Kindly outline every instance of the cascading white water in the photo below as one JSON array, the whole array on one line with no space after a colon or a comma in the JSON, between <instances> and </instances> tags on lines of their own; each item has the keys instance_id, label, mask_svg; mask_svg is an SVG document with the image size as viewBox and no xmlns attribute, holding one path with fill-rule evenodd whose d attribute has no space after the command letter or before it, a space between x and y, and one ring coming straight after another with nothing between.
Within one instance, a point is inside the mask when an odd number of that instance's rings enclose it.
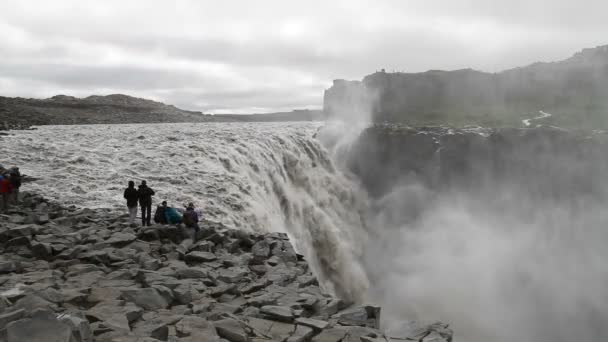
<instances>
[{"instance_id":1,"label":"cascading white water","mask_svg":"<svg viewBox=\"0 0 608 342\"><path fill-rule=\"evenodd\" d=\"M191 201L202 209L204 217L222 222L229 226L247 230L287 232L300 252L305 255L327 288L344 299L357 300L363 296L368 286L367 278L360 262L366 235L362 218L366 204L366 196L334 163L325 148L313 137L320 124L200 124L52 126L41 127L36 131L15 132L0 142L0 164L20 165L23 173L39 178L37 182L26 185L24 190L34 190L62 203L86 207L108 207L123 210L122 190L129 180L140 181L145 179L156 192L155 201L167 200L170 206L180 206Z\"/></svg>"}]
</instances>

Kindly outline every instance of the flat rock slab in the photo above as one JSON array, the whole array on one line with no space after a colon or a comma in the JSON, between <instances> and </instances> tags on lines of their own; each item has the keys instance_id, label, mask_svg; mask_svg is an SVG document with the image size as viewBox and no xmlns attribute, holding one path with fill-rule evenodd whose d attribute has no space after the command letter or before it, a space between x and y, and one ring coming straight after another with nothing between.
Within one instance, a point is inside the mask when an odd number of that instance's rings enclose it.
<instances>
[{"instance_id":1,"label":"flat rock slab","mask_svg":"<svg viewBox=\"0 0 608 342\"><path fill-rule=\"evenodd\" d=\"M260 312L261 313L271 319L283 322L292 322L294 319L294 315L292 309L288 307L282 306L276 306L269 305L261 307Z\"/></svg>"},{"instance_id":2,"label":"flat rock slab","mask_svg":"<svg viewBox=\"0 0 608 342\"><path fill-rule=\"evenodd\" d=\"M247 333L244 328L241 322L233 319L225 319L214 322L214 325L219 336L228 340L232 342L248 342L249 338Z\"/></svg>"}]
</instances>

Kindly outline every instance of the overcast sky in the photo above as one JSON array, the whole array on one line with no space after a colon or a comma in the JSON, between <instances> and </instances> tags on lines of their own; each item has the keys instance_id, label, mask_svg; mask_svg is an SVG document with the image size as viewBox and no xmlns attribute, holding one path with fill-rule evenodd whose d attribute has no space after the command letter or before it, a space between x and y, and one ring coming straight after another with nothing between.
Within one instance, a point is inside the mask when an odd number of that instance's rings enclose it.
<instances>
[{"instance_id":1,"label":"overcast sky","mask_svg":"<svg viewBox=\"0 0 608 342\"><path fill-rule=\"evenodd\" d=\"M539 61L551 61L565 59L582 48L608 44L608 1L530 0L370 0L291 1L287 0L184 0L180 1L126 0L57 0L47 1L1 0L0 5L0 96L47 97L60 93L79 96L120 93L155 99L182 107L212 113L245 113L321 107L323 91L335 78L358 79L379 69L413 72L435 69L454 69L470 67L485 71L498 71Z\"/></svg>"}]
</instances>

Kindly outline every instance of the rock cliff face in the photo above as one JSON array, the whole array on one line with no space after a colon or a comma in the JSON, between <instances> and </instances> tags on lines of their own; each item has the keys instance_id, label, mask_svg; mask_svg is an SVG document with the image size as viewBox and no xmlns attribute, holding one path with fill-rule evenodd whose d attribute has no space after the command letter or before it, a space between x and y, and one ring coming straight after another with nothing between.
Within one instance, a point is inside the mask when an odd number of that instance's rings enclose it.
<instances>
[{"instance_id":1,"label":"rock cliff face","mask_svg":"<svg viewBox=\"0 0 608 342\"><path fill-rule=\"evenodd\" d=\"M417 183L436 190L455 189L494 191L502 186L515 187L528 194L552 197L571 197L582 194L594 196L606 196L603 180L608 171L608 134L600 132L571 131L553 128L517 129L455 129L438 127L414 128L392 125L376 125L365 130L349 151L348 166L362 181L369 192L377 197L383 196L398 184Z\"/></svg>"},{"instance_id":2,"label":"rock cliff face","mask_svg":"<svg viewBox=\"0 0 608 342\"><path fill-rule=\"evenodd\" d=\"M542 110L555 114L547 123L568 127L608 127L608 120L604 114L608 108L608 46L586 49L563 61L551 63L538 63L497 73L487 73L468 69L452 71L433 70L422 73L395 73L377 72L367 76L361 82L338 80L324 94L324 111L327 116L354 117L360 111L369 111L374 122L403 122L413 125L431 125L446 124L460 126L468 124L477 124L485 126L513 126L520 127L522 118L527 118L532 113Z\"/></svg>"}]
</instances>

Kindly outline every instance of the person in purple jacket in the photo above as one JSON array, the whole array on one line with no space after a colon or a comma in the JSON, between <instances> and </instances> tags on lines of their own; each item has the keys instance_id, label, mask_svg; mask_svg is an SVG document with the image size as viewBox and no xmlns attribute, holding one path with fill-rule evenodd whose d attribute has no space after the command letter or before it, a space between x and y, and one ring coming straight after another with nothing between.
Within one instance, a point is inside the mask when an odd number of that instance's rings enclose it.
<instances>
[{"instance_id":1,"label":"person in purple jacket","mask_svg":"<svg viewBox=\"0 0 608 342\"><path fill-rule=\"evenodd\" d=\"M189 203L183 215L183 223L187 226L185 227L194 228L197 233L200 229L198 222L199 222L199 218L193 203Z\"/></svg>"}]
</instances>

